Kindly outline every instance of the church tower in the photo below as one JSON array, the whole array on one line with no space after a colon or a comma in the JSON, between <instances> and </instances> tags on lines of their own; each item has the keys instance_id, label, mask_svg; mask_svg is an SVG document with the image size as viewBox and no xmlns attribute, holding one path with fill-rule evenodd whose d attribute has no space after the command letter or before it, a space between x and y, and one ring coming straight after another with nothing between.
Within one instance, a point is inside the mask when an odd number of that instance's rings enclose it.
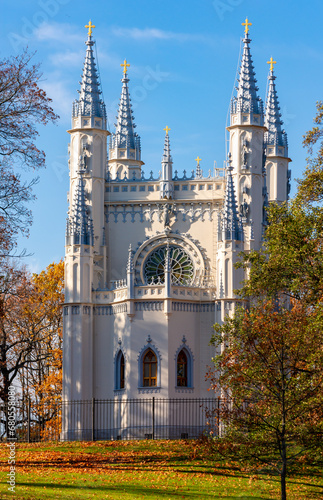
<instances>
[{"instance_id":1,"label":"church tower","mask_svg":"<svg viewBox=\"0 0 323 500\"><path fill-rule=\"evenodd\" d=\"M258 89L256 82L254 69L250 51L249 27L252 24L245 20L245 35L243 41L243 52L238 81L237 94L231 101L230 125L228 129L230 134L230 151L232 156L233 176L236 190L238 206L242 215L246 233L246 249L251 248L260 249L263 235L263 207L265 199L264 184L264 132L265 134L263 103L257 94Z\"/></svg>"},{"instance_id":2,"label":"church tower","mask_svg":"<svg viewBox=\"0 0 323 500\"><path fill-rule=\"evenodd\" d=\"M290 160L288 156L288 147L287 134L282 128L283 123L281 120L281 116L278 98L275 83L276 77L274 76L273 65L277 63L272 58L268 62L270 69L268 78L269 82L268 92L266 101L265 124L267 128L265 136L266 170L269 201L275 201L280 203L286 200L289 194L289 187L290 171L288 167Z\"/></svg>"},{"instance_id":3,"label":"church tower","mask_svg":"<svg viewBox=\"0 0 323 500\"><path fill-rule=\"evenodd\" d=\"M104 218L104 200L106 153L107 149L106 138L109 134L107 130L105 105L101 98L99 79L94 58L92 32L93 25L89 22L88 30L87 46L79 97L73 104L72 119L72 128L68 131L71 137L69 148L70 187L69 196L70 206L67 220L65 270L65 292L64 325L63 368L64 372L63 389L64 399L87 399L92 397L93 350L92 287L102 285L106 279L106 256Z\"/></svg>"}]
</instances>

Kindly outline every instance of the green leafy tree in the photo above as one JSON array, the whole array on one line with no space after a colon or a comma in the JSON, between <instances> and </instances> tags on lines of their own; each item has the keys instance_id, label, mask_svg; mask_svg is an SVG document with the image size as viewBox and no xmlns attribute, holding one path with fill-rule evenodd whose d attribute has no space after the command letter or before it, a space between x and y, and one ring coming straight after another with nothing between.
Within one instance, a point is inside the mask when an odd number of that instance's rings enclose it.
<instances>
[{"instance_id":1,"label":"green leafy tree","mask_svg":"<svg viewBox=\"0 0 323 500\"><path fill-rule=\"evenodd\" d=\"M222 403L217 416L222 424L223 436L216 444L217 451L249 465L258 467L266 464L281 475L281 499L286 500L286 478L289 464L315 450L319 447L323 436L323 340L322 325L323 313L322 306L307 312L298 300L292 308L277 308L277 303L273 301L261 301L251 306L249 311L238 310L232 319L228 317L222 326L216 325L212 343L223 352L214 358L215 370L209 374L213 391L222 395Z\"/></svg>"},{"instance_id":2,"label":"green leafy tree","mask_svg":"<svg viewBox=\"0 0 323 500\"><path fill-rule=\"evenodd\" d=\"M314 128L304 136L304 146L308 148L310 154L304 176L299 182L297 196L287 204L271 204L268 210L268 225L262 251L244 254L238 265L248 271L248 277L239 293L249 307L242 310L237 310L232 318L227 318L223 325L216 325L212 343L217 346L219 354L214 358L215 368L208 373L213 389L224 397L218 416L222 423L222 436L215 445L220 453L239 459L252 466L258 466L265 463L279 471L281 479L281 499L286 500L286 477L291 464L322 446L323 430L323 264L322 240L323 232L323 211L320 203L323 199L323 102L318 102Z\"/></svg>"}]
</instances>

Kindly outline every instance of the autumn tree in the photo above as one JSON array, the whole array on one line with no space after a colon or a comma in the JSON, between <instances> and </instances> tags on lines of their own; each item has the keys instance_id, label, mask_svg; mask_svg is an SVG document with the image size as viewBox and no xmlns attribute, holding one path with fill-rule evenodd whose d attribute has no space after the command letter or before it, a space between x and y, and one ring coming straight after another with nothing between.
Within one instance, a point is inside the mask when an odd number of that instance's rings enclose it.
<instances>
[{"instance_id":1,"label":"autumn tree","mask_svg":"<svg viewBox=\"0 0 323 500\"><path fill-rule=\"evenodd\" d=\"M320 101L317 105L317 114L314 128L304 136L304 145L310 149L304 177L300 180L296 197L287 204L271 204L268 210L268 223L263 248L260 252L252 251L243 255L239 266L248 270L248 277L239 293L248 307L236 311L232 318L227 318L223 325L216 325L212 342L218 349L214 359L215 367L208 373L213 389L225 398L217 416L222 422L222 436L217 442L217 450L226 455L242 460L244 464L257 465L265 463L279 471L281 479L281 499L286 500L286 477L291 464L322 446L323 430L323 300L323 212L320 204L323 199L323 128L323 105Z\"/></svg>"},{"instance_id":2,"label":"autumn tree","mask_svg":"<svg viewBox=\"0 0 323 500\"><path fill-rule=\"evenodd\" d=\"M51 100L39 85L42 75L38 65L31 62L32 57L27 50L20 55L2 60L0 64L0 158L10 157L11 163L19 164L36 169L45 166L45 153L37 147L35 142L38 135L36 124L41 124L45 125L50 122L54 122L57 118L50 104Z\"/></svg>"},{"instance_id":3,"label":"autumn tree","mask_svg":"<svg viewBox=\"0 0 323 500\"><path fill-rule=\"evenodd\" d=\"M32 350L26 354L29 361L19 373L24 399L32 402L32 407L42 430L57 424L58 404L61 400L62 384L62 305L64 301L64 266L62 260L58 264L52 263L43 271L39 274L33 274L31 278L31 289L27 299L22 306L20 317L16 328L26 336L34 339Z\"/></svg>"},{"instance_id":4,"label":"autumn tree","mask_svg":"<svg viewBox=\"0 0 323 500\"><path fill-rule=\"evenodd\" d=\"M309 155L307 159L307 163L304 175L302 179L298 181L298 189L297 198L300 202L313 203L319 203L323 201L323 101L318 101L316 104L316 115L314 119L314 127L304 135L303 146L307 149Z\"/></svg>"},{"instance_id":5,"label":"autumn tree","mask_svg":"<svg viewBox=\"0 0 323 500\"><path fill-rule=\"evenodd\" d=\"M18 233L28 234L28 227L31 222L31 213L26 207L26 203L33 199L32 188L38 179L27 182L22 181L20 176L17 172L18 167L37 169L45 165L45 153L35 145L38 134L37 125L45 125L50 122L55 122L58 117L54 112L50 104L51 100L40 86L42 76L38 65L32 63L32 56L25 50L21 55L0 61L0 200L0 257L8 256L12 250Z\"/></svg>"},{"instance_id":6,"label":"autumn tree","mask_svg":"<svg viewBox=\"0 0 323 500\"><path fill-rule=\"evenodd\" d=\"M286 477L289 465L319 447L323 436L323 339L322 328L323 310L321 306L309 312L299 300L290 308L278 307L274 301L261 301L250 307L248 311L238 310L233 318L227 318L222 326L216 325L212 343L222 352L214 358L215 370L209 374L213 390L222 395L222 403L217 416L222 424L223 436L217 443L218 451L243 463L258 467L266 464L279 473L281 478L282 499L286 500Z\"/></svg>"},{"instance_id":7,"label":"autumn tree","mask_svg":"<svg viewBox=\"0 0 323 500\"><path fill-rule=\"evenodd\" d=\"M59 394L60 390L59 373L54 386L46 389L47 379L55 372L60 370L62 314L61 307L64 299L63 288L63 262L49 265L43 273L31 275L22 267L6 265L6 273L1 276L0 303L0 398L6 403L8 396L8 389L18 376L28 373L28 384L39 397L46 397L47 393ZM21 378L22 386L24 383Z\"/></svg>"},{"instance_id":8,"label":"autumn tree","mask_svg":"<svg viewBox=\"0 0 323 500\"><path fill-rule=\"evenodd\" d=\"M16 238L19 232L28 236L29 228L32 221L32 216L31 211L27 208L26 204L34 199L32 191L33 186L37 183L37 177L29 182L22 181L20 174L15 174L8 160L3 160L0 164L0 258L3 258L11 254L15 245Z\"/></svg>"}]
</instances>

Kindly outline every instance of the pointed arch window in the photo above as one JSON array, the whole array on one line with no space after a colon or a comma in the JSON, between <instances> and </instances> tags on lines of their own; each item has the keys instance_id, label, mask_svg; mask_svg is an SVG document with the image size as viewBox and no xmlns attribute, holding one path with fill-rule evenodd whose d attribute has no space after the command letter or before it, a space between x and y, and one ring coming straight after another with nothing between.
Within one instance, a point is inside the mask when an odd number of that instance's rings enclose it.
<instances>
[{"instance_id":1,"label":"pointed arch window","mask_svg":"<svg viewBox=\"0 0 323 500\"><path fill-rule=\"evenodd\" d=\"M156 354L151 350L153 349L148 349L143 358L143 364L142 368L143 372L143 386L146 387L153 387L157 386L157 359Z\"/></svg>"},{"instance_id":2,"label":"pointed arch window","mask_svg":"<svg viewBox=\"0 0 323 500\"><path fill-rule=\"evenodd\" d=\"M125 387L125 360L123 352L120 350L117 356L116 363L116 383L115 385L117 390L124 389Z\"/></svg>"},{"instance_id":3,"label":"pointed arch window","mask_svg":"<svg viewBox=\"0 0 323 500\"><path fill-rule=\"evenodd\" d=\"M184 350L182 349L179 353L177 357L177 386L180 387L188 387L188 359L186 354Z\"/></svg>"}]
</instances>

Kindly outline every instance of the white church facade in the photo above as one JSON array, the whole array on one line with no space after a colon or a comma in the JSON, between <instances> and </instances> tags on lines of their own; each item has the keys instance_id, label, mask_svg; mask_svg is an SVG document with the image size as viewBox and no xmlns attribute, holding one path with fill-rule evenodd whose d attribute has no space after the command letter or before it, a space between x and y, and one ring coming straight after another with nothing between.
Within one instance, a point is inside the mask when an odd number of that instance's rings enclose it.
<instances>
[{"instance_id":1,"label":"white church facade","mask_svg":"<svg viewBox=\"0 0 323 500\"><path fill-rule=\"evenodd\" d=\"M232 99L229 125L230 151L225 169L217 169L204 177L197 157L197 169L190 173L179 174L173 166L170 129L166 127L160 177L146 176L143 170L144 156L132 113L127 61L124 62L121 95L115 129L108 132L105 105L102 99L93 50L94 43L90 24L79 98L74 103L69 148L70 189L66 236L64 328L63 343L63 401L145 398L196 398L211 397L205 375L215 350L209 344L215 322L222 322L225 315L231 313L239 299L235 293L244 278L243 270L234 268L239 252L261 248L266 220L266 207L270 201L287 201L290 176L287 137L283 130L271 59L266 107L259 97L250 50L249 25L246 19L241 64L236 96ZM69 422L63 422L63 430L68 436Z\"/></svg>"}]
</instances>

